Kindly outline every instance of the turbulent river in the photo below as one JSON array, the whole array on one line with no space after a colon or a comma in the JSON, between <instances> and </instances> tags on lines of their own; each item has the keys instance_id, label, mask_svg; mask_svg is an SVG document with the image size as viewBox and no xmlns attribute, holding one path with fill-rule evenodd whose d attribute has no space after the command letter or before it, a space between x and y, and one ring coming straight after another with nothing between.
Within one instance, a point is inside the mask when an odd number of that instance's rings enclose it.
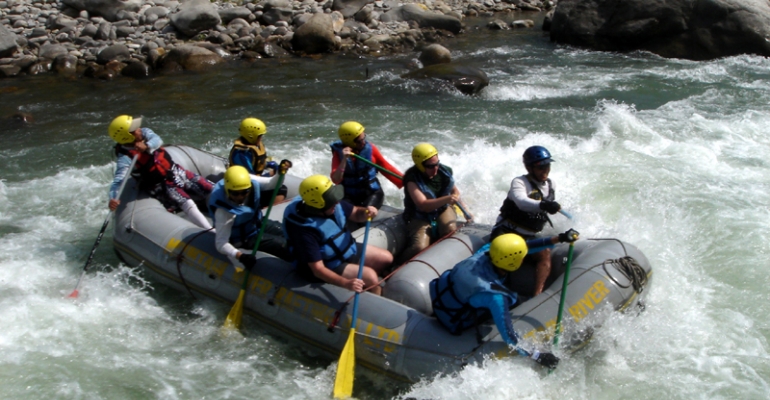
<instances>
[{"instance_id":1,"label":"turbulent river","mask_svg":"<svg viewBox=\"0 0 770 400\"><path fill-rule=\"evenodd\" d=\"M352 119L366 125L368 137L402 170L409 167L411 146L425 140L439 147L441 161L453 168L464 198L481 223L492 223L512 178L524 172L520 155L529 145L545 145L556 159L551 176L558 186L557 199L575 218L554 217L555 232L575 227L583 238L616 237L637 245L649 258L655 271L646 311L637 316L614 314L584 349L565 356L551 375L518 358L492 360L450 376L436 377L408 385L358 371L355 395L363 399L415 398L454 399L693 399L770 399L770 289L768 254L770 245L770 59L741 56L706 62L663 59L647 53L613 54L554 46L540 30L491 32L482 27L446 44L455 60L484 69L492 81L479 97L469 97L424 83L400 79L410 57L264 60L208 73L105 82L86 79L69 81L53 76L0 80L0 117L19 110L33 114L36 122L27 128L0 131L0 398L129 399L329 399L336 364L264 332L255 321L245 320L244 338L223 340L217 333L231 305L193 298L147 279L141 272L122 265L113 252L109 228L75 302L64 297L72 291L107 212L107 191L115 165L106 126L113 117L125 113L138 115L169 144L186 144L226 156L241 119L250 115L266 121L268 153L293 160L296 175L330 172L330 144L340 123ZM401 207L402 193L385 181L386 203Z\"/></svg>"}]
</instances>

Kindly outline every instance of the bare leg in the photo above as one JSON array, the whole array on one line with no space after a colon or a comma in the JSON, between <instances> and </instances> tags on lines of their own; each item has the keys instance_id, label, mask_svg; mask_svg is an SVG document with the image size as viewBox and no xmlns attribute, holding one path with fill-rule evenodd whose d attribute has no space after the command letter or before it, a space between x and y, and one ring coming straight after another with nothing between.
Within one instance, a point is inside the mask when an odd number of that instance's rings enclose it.
<instances>
[{"instance_id":1,"label":"bare leg","mask_svg":"<svg viewBox=\"0 0 770 400\"><path fill-rule=\"evenodd\" d=\"M374 287L368 291L372 293L377 295L381 295L381 288L378 284L379 278L376 272L370 267L364 266L362 277L365 287ZM346 278L351 279L357 278L358 275L359 265L349 263L345 268L342 274L342 276ZM366 258L368 259L368 254Z\"/></svg>"},{"instance_id":2,"label":"bare leg","mask_svg":"<svg viewBox=\"0 0 770 400\"><path fill-rule=\"evenodd\" d=\"M407 261L424 249L430 245L430 223L427 221L416 219L412 219L407 226L408 238L407 247L398 258L397 265L400 265Z\"/></svg>"},{"instance_id":3,"label":"bare leg","mask_svg":"<svg viewBox=\"0 0 770 400\"><path fill-rule=\"evenodd\" d=\"M534 296L536 296L544 290L544 286L547 279L550 274L551 270L551 249L546 249L533 255L537 257L536 262L536 276L535 281Z\"/></svg>"}]
</instances>

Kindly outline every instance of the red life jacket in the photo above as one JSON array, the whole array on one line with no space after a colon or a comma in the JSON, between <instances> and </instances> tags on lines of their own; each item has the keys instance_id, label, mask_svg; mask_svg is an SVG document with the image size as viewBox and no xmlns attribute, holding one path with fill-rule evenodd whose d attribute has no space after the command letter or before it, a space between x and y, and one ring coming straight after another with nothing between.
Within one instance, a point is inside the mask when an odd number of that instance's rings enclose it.
<instances>
[{"instance_id":1,"label":"red life jacket","mask_svg":"<svg viewBox=\"0 0 770 400\"><path fill-rule=\"evenodd\" d=\"M124 154L131 158L138 156L132 175L137 178L141 178L142 185L153 186L167 179L173 179L171 169L175 164L170 155L161 147L151 154L135 149L127 149L120 145L116 145L116 155Z\"/></svg>"}]
</instances>

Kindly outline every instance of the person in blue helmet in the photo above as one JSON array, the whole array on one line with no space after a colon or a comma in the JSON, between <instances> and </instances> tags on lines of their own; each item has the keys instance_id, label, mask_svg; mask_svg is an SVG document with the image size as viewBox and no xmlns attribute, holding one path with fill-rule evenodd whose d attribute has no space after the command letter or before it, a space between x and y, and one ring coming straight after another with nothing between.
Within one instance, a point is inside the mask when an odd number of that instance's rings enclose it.
<instances>
[{"instance_id":1,"label":"person in blue helmet","mask_svg":"<svg viewBox=\"0 0 770 400\"><path fill-rule=\"evenodd\" d=\"M286 260L290 259L290 252L280 224L276 222L264 219L260 208L261 185L244 167L235 165L228 168L223 177L214 187L208 200L208 208L216 230L215 247L220 253L226 255L233 265L237 268L253 268L256 263L256 255L252 253L259 231L264 229L258 250ZM284 172L291 166L287 160L281 166Z\"/></svg>"},{"instance_id":2,"label":"person in blue helmet","mask_svg":"<svg viewBox=\"0 0 770 400\"><path fill-rule=\"evenodd\" d=\"M560 360L552 353L541 353L536 350L528 351L520 347L518 336L513 328L509 310L517 303L518 298L516 293L509 290L505 285L506 276L520 267L530 248L547 246L560 242L572 242L577 240L579 234L573 229L557 236L526 241L521 236L514 234L504 234L497 237L492 241L488 252L480 252L460 262L437 278L430 282L429 289L434 313L439 322L452 334L459 335L463 330L473 327L491 317L504 341L515 349L520 355L530 357L543 366L554 369Z\"/></svg>"},{"instance_id":3,"label":"person in blue helmet","mask_svg":"<svg viewBox=\"0 0 770 400\"><path fill-rule=\"evenodd\" d=\"M340 139L330 144L332 151L332 167L330 176L333 183L344 185L345 200L355 205L364 207L371 206L380 209L384 200L384 192L377 176L378 170L373 164L391 173L382 173L385 177L400 189L403 187L401 172L384 158L377 147L367 139L364 126L355 121L347 121L339 126L338 135ZM354 156L364 158L368 163Z\"/></svg>"},{"instance_id":4,"label":"person in blue helmet","mask_svg":"<svg viewBox=\"0 0 770 400\"><path fill-rule=\"evenodd\" d=\"M553 161L551 154L544 146L533 146L526 149L523 155L523 163L528 173L513 179L508 193L501 208L491 235L492 239L505 233L515 233L521 236L526 240L534 238L541 232L547 223L553 226L548 215L556 214L562 208L555 200L555 185L549 177L550 169ZM526 264L528 269L534 266L534 284L531 289L520 293L530 297L534 297L543 291L549 278L553 278L551 273L550 248L529 256L533 259Z\"/></svg>"}]
</instances>

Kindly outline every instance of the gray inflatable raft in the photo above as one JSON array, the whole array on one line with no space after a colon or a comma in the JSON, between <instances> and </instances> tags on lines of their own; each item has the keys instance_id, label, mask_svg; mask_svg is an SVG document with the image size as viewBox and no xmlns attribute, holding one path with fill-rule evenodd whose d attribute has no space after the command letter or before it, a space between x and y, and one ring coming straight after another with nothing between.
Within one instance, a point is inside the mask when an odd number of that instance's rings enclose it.
<instances>
[{"instance_id":1,"label":"gray inflatable raft","mask_svg":"<svg viewBox=\"0 0 770 400\"><path fill-rule=\"evenodd\" d=\"M470 225L439 241L395 271L387 281L382 296L365 293L360 296L355 348L358 365L401 380L414 381L437 374L457 371L468 363L481 362L485 356L516 356L502 340L492 320L458 336L452 335L433 318L428 289L429 282L461 260L471 255L487 242L490 230L488 226ZM157 201L138 190L136 180L129 178L115 214L114 249L122 261L131 266L141 266L155 279L172 287L232 304L238 296L243 278L214 247L214 234L195 226L181 216L170 213ZM291 264L270 255L258 253L258 262L251 274L243 311L259 321L264 329L275 335L297 343L333 360L337 359L349 335L353 293L333 285L307 282L296 274ZM561 342L565 348L575 348L590 339L590 333L605 320L609 312L641 305L652 275L648 260L636 247L618 240L581 240L576 243L564 315L564 333ZM522 337L524 349L549 349L560 299L562 281L560 277L541 294L517 305L511 312L516 332ZM398 210L385 206L372 224L369 243L396 253L405 247L404 225ZM168 146L167 149L177 163L214 181L221 179L227 163L223 158L186 146ZM568 245L559 245L552 252L553 268L564 269ZM300 178L287 176L290 197L295 195ZM270 219L281 221L285 203L274 206ZM363 241L363 228L354 232L357 239Z\"/></svg>"}]
</instances>

